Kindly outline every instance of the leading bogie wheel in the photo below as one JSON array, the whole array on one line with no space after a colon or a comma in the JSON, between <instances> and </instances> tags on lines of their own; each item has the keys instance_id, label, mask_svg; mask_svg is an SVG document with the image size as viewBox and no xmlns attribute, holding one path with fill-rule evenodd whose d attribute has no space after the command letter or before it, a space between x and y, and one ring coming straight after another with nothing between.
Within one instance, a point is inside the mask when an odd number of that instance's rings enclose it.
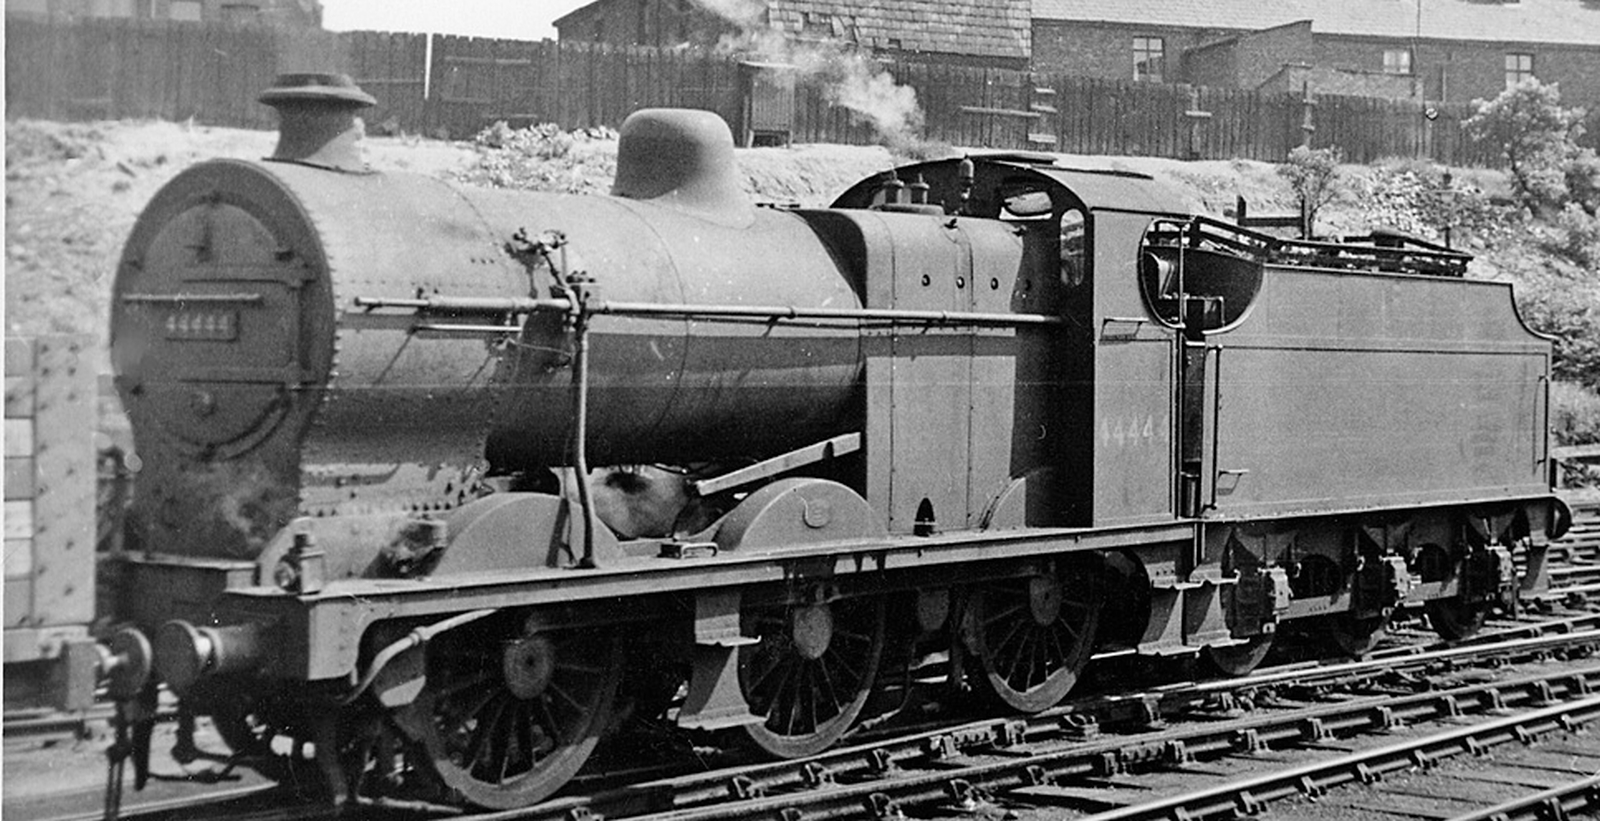
<instances>
[{"instance_id":1,"label":"leading bogie wheel","mask_svg":"<svg viewBox=\"0 0 1600 821\"><path fill-rule=\"evenodd\" d=\"M584 765L608 725L623 662L618 641L610 628L543 628L535 616L518 619L486 620L440 636L428 645L427 682L403 723L418 737L438 778L463 801L483 807L503 809L527 806L554 794Z\"/></svg>"}]
</instances>

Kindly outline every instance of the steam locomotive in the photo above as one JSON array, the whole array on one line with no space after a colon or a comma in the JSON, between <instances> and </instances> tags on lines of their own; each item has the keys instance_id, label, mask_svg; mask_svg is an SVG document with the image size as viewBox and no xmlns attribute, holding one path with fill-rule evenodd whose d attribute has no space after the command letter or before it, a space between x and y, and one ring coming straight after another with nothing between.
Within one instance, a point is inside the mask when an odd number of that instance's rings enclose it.
<instances>
[{"instance_id":1,"label":"steam locomotive","mask_svg":"<svg viewBox=\"0 0 1600 821\"><path fill-rule=\"evenodd\" d=\"M708 111L639 110L624 124L610 197L473 189L411 174L367 171L356 146L366 93L336 75L286 75L261 98L281 112L281 141L271 159L205 161L176 176L142 212L118 265L112 321L113 365L143 467L136 479L131 546L117 564L121 629L108 642L113 693L127 705L149 705L162 683L246 758L284 736L313 751L331 796L342 801L407 785L471 805L506 809L540 801L564 786L626 711L735 735L769 756L799 757L833 745L860 722L902 640L945 648L951 681L1014 711L1042 711L1068 695L1094 651L1203 655L1230 674L1251 670L1286 628L1322 634L1353 655L1373 647L1396 609L1421 608L1444 637L1470 635L1492 609L1544 584L1542 553L1567 518L1551 491L1547 421L1551 344L1518 320L1507 284L1465 279L1466 255L1398 236L1343 243L1280 239L1180 209L1173 194L1142 174L1066 167L1047 155L993 153L911 164L857 183L828 208L758 207L739 188L728 127Z\"/></svg>"}]
</instances>

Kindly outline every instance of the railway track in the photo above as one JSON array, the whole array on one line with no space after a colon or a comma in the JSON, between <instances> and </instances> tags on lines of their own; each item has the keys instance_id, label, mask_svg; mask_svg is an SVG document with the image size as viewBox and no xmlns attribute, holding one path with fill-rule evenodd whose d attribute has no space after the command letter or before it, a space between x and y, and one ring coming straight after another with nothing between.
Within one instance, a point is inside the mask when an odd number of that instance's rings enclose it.
<instances>
[{"instance_id":1,"label":"railway track","mask_svg":"<svg viewBox=\"0 0 1600 821\"><path fill-rule=\"evenodd\" d=\"M897 730L867 742L803 760L685 772L683 763L584 778L573 786L582 792L523 810L462 817L474 821L513 819L713 819L762 817L775 819L929 817L1003 806L1006 812L1063 812L1121 781L1128 796L1153 790L1136 779L1191 772L1207 762L1249 759L1265 770L1285 769L1281 750L1323 747L1363 733L1394 731L1432 720L1498 719L1497 711L1519 710L1600 689L1600 663L1589 660L1600 647L1600 613L1583 612L1532 621L1499 621L1474 640L1449 647L1425 642L1422 631L1396 630L1391 644L1362 661L1336 664L1307 662L1282 665L1239 679L1176 682L1130 692L1095 694L1038 715ZM460 815L457 811L431 805L396 801L336 810L281 790L232 790L145 805L131 791L119 817L130 819L248 818L269 821L355 817L402 821ZM1328 773L1308 776L1322 790L1348 780L1333 762ZM1244 788L1247 802L1284 791L1250 782ZM1347 771L1390 772L1386 759ZM1132 800L1109 793L1096 798L1104 808ZM1527 665L1560 668L1533 675L1512 674ZM1446 741L1422 750L1443 759ZM60 817L59 821L104 817L99 812ZM1483 738L1497 739L1510 730L1489 728ZM1542 735L1548 728L1537 723L1523 734ZM1589 723L1590 711L1568 722ZM1117 664L1118 657L1104 657L1099 665ZM1480 739L1465 749L1488 749Z\"/></svg>"}]
</instances>

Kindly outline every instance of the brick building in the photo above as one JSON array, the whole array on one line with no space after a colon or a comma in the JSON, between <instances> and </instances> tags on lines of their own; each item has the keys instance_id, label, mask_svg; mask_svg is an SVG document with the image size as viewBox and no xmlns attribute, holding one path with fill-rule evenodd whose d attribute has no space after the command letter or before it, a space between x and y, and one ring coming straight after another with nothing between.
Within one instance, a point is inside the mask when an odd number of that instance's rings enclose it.
<instances>
[{"instance_id":1,"label":"brick building","mask_svg":"<svg viewBox=\"0 0 1600 821\"><path fill-rule=\"evenodd\" d=\"M1600 108L1600 5L1590 0L1346 0L1336 3L1307 0L1032 0L1033 61L1035 69L1098 77L1286 91L1305 87L1325 93L1406 98L1454 103L1494 97L1512 83L1530 75L1561 86L1564 104Z\"/></svg>"},{"instance_id":2,"label":"brick building","mask_svg":"<svg viewBox=\"0 0 1600 821\"><path fill-rule=\"evenodd\" d=\"M875 56L1021 69L1030 63L1030 0L737 0L596 0L554 21L561 40L664 47L684 45L713 46L728 35L751 31L772 31L794 42L825 41L865 51Z\"/></svg>"},{"instance_id":3,"label":"brick building","mask_svg":"<svg viewBox=\"0 0 1600 821\"><path fill-rule=\"evenodd\" d=\"M73 20L78 19L129 19L235 23L260 23L302 28L320 28L322 23L322 5L320 0L5 0L5 15L36 19Z\"/></svg>"}]
</instances>

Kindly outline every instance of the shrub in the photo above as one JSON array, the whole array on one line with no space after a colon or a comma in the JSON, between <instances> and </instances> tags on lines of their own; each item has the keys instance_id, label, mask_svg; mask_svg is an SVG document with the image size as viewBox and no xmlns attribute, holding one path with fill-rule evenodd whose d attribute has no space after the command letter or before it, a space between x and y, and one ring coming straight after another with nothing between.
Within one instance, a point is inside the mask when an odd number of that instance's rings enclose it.
<instances>
[{"instance_id":1,"label":"shrub","mask_svg":"<svg viewBox=\"0 0 1600 821\"><path fill-rule=\"evenodd\" d=\"M1572 202L1580 206L1590 215L1600 214L1600 157L1593 149L1582 148L1572 154L1565 165L1564 174L1567 190Z\"/></svg>"},{"instance_id":2,"label":"shrub","mask_svg":"<svg viewBox=\"0 0 1600 821\"><path fill-rule=\"evenodd\" d=\"M605 185L597 180L611 180L615 162L614 153L585 150L586 144L616 140L616 132L603 128L577 130L568 132L553 124L541 124L513 130L505 121L499 121L477 133L473 140L478 156L476 167L455 176L462 181L481 186L579 193L596 193L605 191Z\"/></svg>"},{"instance_id":3,"label":"shrub","mask_svg":"<svg viewBox=\"0 0 1600 821\"><path fill-rule=\"evenodd\" d=\"M1554 220L1554 229L1544 243L1547 250L1563 256L1593 272L1600 272L1600 219L1574 201L1566 205Z\"/></svg>"},{"instance_id":4,"label":"shrub","mask_svg":"<svg viewBox=\"0 0 1600 821\"><path fill-rule=\"evenodd\" d=\"M1552 369L1555 379L1580 383L1592 390L1600 390L1600 281L1550 273L1522 277L1516 292L1517 306L1524 320L1535 330L1555 337Z\"/></svg>"},{"instance_id":5,"label":"shrub","mask_svg":"<svg viewBox=\"0 0 1600 821\"><path fill-rule=\"evenodd\" d=\"M1288 181L1299 202L1308 226L1314 227L1318 211L1338 195L1340 189L1338 167L1343 160L1342 150L1338 148L1311 149L1305 146L1298 146L1290 151L1286 164L1278 167L1277 172Z\"/></svg>"},{"instance_id":6,"label":"shrub","mask_svg":"<svg viewBox=\"0 0 1600 821\"><path fill-rule=\"evenodd\" d=\"M1556 446L1600 444L1600 394L1573 382L1556 381L1551 384L1550 395L1550 416L1552 432Z\"/></svg>"}]
</instances>

